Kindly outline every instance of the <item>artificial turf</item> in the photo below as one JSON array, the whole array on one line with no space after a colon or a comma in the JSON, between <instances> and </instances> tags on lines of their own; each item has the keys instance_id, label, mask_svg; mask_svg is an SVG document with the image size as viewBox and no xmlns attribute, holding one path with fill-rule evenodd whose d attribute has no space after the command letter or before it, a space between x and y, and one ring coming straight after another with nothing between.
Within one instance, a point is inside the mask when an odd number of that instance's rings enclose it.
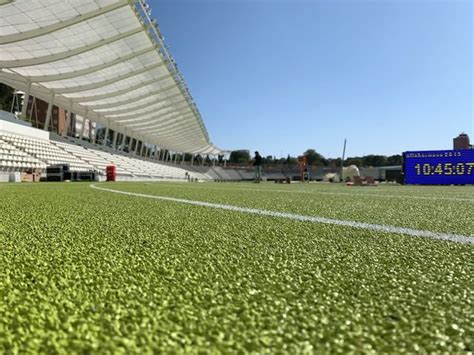
<instances>
[{"instance_id":1,"label":"artificial turf","mask_svg":"<svg viewBox=\"0 0 474 355\"><path fill-rule=\"evenodd\" d=\"M472 245L330 225L317 224L208 208L93 190L86 183L66 184L0 184L0 352L91 353L349 353L473 352L474 348L473 268L474 250ZM353 188L329 185L123 183L97 185L119 190L302 214L460 234L474 238L474 187L401 187Z\"/></svg>"}]
</instances>

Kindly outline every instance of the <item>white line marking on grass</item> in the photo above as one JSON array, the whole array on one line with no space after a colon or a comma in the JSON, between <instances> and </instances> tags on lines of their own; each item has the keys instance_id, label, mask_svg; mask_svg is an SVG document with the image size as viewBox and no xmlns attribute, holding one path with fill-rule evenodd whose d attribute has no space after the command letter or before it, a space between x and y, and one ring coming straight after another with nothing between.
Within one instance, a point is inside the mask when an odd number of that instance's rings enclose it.
<instances>
[{"instance_id":1,"label":"white line marking on grass","mask_svg":"<svg viewBox=\"0 0 474 355\"><path fill-rule=\"evenodd\" d=\"M163 196L143 194L110 189L96 186L95 184L91 184L90 187L99 190L120 194L180 203L192 205L232 211L266 216L282 218L308 222L341 226L377 231L377 232L403 234L411 236L428 238L455 242L465 244L474 244L474 236L468 236L436 232L400 227L359 222L347 220L341 220L321 217L300 215L291 213L266 210L214 203L192 200Z\"/></svg>"},{"instance_id":2,"label":"white line marking on grass","mask_svg":"<svg viewBox=\"0 0 474 355\"><path fill-rule=\"evenodd\" d=\"M213 186L213 189L237 191L250 191L263 192L294 193L314 195L333 195L365 197L386 198L416 199L429 200L437 200L458 201L474 203L474 199L466 198L446 197L424 196L401 195L383 194L376 194L380 191L365 191L362 193L338 192L319 191L299 190L268 189L241 187L217 187ZM200 189L205 186L194 185L185 186L185 182L177 184L172 184L161 182L157 182L157 184L166 186L192 188Z\"/></svg>"}]
</instances>

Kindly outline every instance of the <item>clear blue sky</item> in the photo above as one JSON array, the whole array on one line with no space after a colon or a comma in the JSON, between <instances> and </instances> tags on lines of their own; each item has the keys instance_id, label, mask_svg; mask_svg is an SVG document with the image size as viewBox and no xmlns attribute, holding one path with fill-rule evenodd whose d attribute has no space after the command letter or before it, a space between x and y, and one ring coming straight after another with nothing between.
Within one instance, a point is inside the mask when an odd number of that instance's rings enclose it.
<instances>
[{"instance_id":1,"label":"clear blue sky","mask_svg":"<svg viewBox=\"0 0 474 355\"><path fill-rule=\"evenodd\" d=\"M469 0L205 0L151 0L153 13L199 107L213 143L222 148L232 150L242 148L259 151L264 155L298 155L308 148L314 148L326 157L340 157L344 138L348 139L348 155L379 154L393 155L406 150L452 149L452 137L464 130L474 141L473 94L473 2Z\"/></svg>"}]
</instances>

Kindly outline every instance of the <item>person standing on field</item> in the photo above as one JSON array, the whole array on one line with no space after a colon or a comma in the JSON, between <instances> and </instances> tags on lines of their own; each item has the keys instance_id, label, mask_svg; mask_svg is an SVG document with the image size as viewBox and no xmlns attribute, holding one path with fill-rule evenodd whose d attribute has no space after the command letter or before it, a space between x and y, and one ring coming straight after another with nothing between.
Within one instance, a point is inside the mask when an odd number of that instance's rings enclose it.
<instances>
[{"instance_id":1,"label":"person standing on field","mask_svg":"<svg viewBox=\"0 0 474 355\"><path fill-rule=\"evenodd\" d=\"M262 175L262 158L257 150L256 152L255 150L255 155L253 161L253 165L255 169L255 181L256 183L260 183Z\"/></svg>"}]
</instances>

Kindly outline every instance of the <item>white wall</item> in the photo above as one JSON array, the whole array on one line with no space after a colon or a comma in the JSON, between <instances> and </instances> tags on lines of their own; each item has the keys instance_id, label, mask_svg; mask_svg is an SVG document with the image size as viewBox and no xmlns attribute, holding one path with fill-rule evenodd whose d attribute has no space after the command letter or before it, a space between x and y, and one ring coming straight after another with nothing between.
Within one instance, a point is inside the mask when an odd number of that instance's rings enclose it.
<instances>
[{"instance_id":1,"label":"white wall","mask_svg":"<svg viewBox=\"0 0 474 355\"><path fill-rule=\"evenodd\" d=\"M49 140L49 132L42 130L26 126L16 123L8 121L2 119L3 117L10 118L11 114L4 111L0 111L0 131L9 133L14 134L40 139Z\"/></svg>"}]
</instances>

